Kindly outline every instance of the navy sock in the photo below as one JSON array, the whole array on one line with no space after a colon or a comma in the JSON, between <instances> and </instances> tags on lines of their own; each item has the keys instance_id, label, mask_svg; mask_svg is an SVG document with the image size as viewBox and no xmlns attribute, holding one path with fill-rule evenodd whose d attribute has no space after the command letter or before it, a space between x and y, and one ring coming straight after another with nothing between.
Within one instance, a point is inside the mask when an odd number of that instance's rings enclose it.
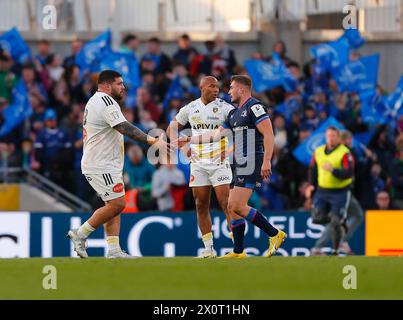
<instances>
[{"instance_id":1,"label":"navy sock","mask_svg":"<svg viewBox=\"0 0 403 320\"><path fill-rule=\"evenodd\" d=\"M251 208L246 219L256 226L262 230L270 237L277 235L278 231L274 226L272 226L262 214L254 208Z\"/></svg>"},{"instance_id":2,"label":"navy sock","mask_svg":"<svg viewBox=\"0 0 403 320\"><path fill-rule=\"evenodd\" d=\"M245 220L243 219L239 219L237 220L233 220L231 221L232 229L234 244L234 253L242 253L244 249L244 240L245 224Z\"/></svg>"}]
</instances>

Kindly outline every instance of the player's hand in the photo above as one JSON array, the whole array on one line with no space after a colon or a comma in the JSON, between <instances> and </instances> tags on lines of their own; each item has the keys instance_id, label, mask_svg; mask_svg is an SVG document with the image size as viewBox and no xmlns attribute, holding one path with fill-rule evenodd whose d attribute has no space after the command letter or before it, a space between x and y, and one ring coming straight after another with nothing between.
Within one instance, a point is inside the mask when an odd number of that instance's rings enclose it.
<instances>
[{"instance_id":1,"label":"player's hand","mask_svg":"<svg viewBox=\"0 0 403 320\"><path fill-rule=\"evenodd\" d=\"M167 143L165 134L162 134L158 137L157 137L154 143L151 144L156 147L158 150L164 154L168 154L169 153L174 149L172 145L168 143Z\"/></svg>"},{"instance_id":2,"label":"player's hand","mask_svg":"<svg viewBox=\"0 0 403 320\"><path fill-rule=\"evenodd\" d=\"M306 187L305 192L305 197L308 199L310 199L312 195L313 189L314 191L314 186L310 185Z\"/></svg>"},{"instance_id":3,"label":"player's hand","mask_svg":"<svg viewBox=\"0 0 403 320\"><path fill-rule=\"evenodd\" d=\"M267 181L271 175L272 174L271 169L271 162L269 161L264 161L261 168L261 175L263 178L263 179Z\"/></svg>"},{"instance_id":4,"label":"player's hand","mask_svg":"<svg viewBox=\"0 0 403 320\"><path fill-rule=\"evenodd\" d=\"M182 136L172 142L172 145L180 149L181 148L185 146L186 144L190 142L190 137L186 136Z\"/></svg>"}]
</instances>

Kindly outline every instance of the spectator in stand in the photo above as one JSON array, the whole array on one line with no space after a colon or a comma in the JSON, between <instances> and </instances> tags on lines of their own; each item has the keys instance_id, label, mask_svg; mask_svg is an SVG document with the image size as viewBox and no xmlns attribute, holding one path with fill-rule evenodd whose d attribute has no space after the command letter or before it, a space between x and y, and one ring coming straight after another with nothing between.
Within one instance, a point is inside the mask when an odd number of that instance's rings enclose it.
<instances>
[{"instance_id":1,"label":"spectator in stand","mask_svg":"<svg viewBox=\"0 0 403 320\"><path fill-rule=\"evenodd\" d=\"M45 68L48 75L50 77L51 81L55 82L59 81L64 73L64 70L60 56L56 54L49 54L46 59L45 62Z\"/></svg>"},{"instance_id":2,"label":"spectator in stand","mask_svg":"<svg viewBox=\"0 0 403 320\"><path fill-rule=\"evenodd\" d=\"M44 120L46 108L44 104L36 97L31 95L30 100L31 104L33 112L33 113L30 118L30 126L31 132L34 136L36 134L43 129L44 129Z\"/></svg>"},{"instance_id":3,"label":"spectator in stand","mask_svg":"<svg viewBox=\"0 0 403 320\"><path fill-rule=\"evenodd\" d=\"M215 49L215 45L214 41L207 41L203 44L205 45L204 52L204 53L197 55L193 60L190 69L190 75L195 78L201 75L210 75L212 72L213 61L215 53L214 51Z\"/></svg>"},{"instance_id":4,"label":"spectator in stand","mask_svg":"<svg viewBox=\"0 0 403 320\"><path fill-rule=\"evenodd\" d=\"M48 178L57 184L67 189L71 190L71 187L69 177L70 170L72 169L73 159L72 144L65 132L57 127L57 117L56 112L52 109L48 109L45 114L44 121L45 119L45 129L39 132L34 143L35 153L35 158L40 165L38 170Z\"/></svg>"},{"instance_id":5,"label":"spectator in stand","mask_svg":"<svg viewBox=\"0 0 403 320\"><path fill-rule=\"evenodd\" d=\"M369 144L369 148L375 153L378 160L381 166L383 171L384 171L391 176L391 175L388 171L395 154L394 147L395 147L393 142L388 134L388 126L380 126L375 133Z\"/></svg>"},{"instance_id":6,"label":"spectator in stand","mask_svg":"<svg viewBox=\"0 0 403 320\"><path fill-rule=\"evenodd\" d=\"M161 115L161 112L157 104L153 99L150 93L146 87L139 87L137 90L136 103L135 110L136 108L138 113L139 113L143 110L150 112L152 120L158 123Z\"/></svg>"},{"instance_id":7,"label":"spectator in stand","mask_svg":"<svg viewBox=\"0 0 403 320\"><path fill-rule=\"evenodd\" d=\"M178 39L178 49L173 56L174 61L178 61L188 69L189 69L191 63L193 59L197 56L198 52L197 51L191 44L191 40L189 36L190 35L184 34Z\"/></svg>"},{"instance_id":8,"label":"spectator in stand","mask_svg":"<svg viewBox=\"0 0 403 320\"><path fill-rule=\"evenodd\" d=\"M47 59L51 52L50 51L50 43L48 40L42 39L37 42L37 54L35 55L35 59L39 61L41 65L45 65Z\"/></svg>"},{"instance_id":9,"label":"spectator in stand","mask_svg":"<svg viewBox=\"0 0 403 320\"><path fill-rule=\"evenodd\" d=\"M140 146L135 144L128 147L126 160L124 166L124 171L126 176L127 184L129 189L136 188L142 191L149 192L151 191L151 183L152 177L155 171L154 166L144 157L144 153Z\"/></svg>"},{"instance_id":10,"label":"spectator in stand","mask_svg":"<svg viewBox=\"0 0 403 320\"><path fill-rule=\"evenodd\" d=\"M0 104L8 104L11 102L12 88L16 85L17 81L17 77L15 75L11 70L13 62L9 55L2 51L0 51Z\"/></svg>"},{"instance_id":11,"label":"spectator in stand","mask_svg":"<svg viewBox=\"0 0 403 320\"><path fill-rule=\"evenodd\" d=\"M147 110L141 110L139 113L139 122L140 126L143 130L146 133L153 129L157 128L157 124L156 122L152 120L151 113Z\"/></svg>"},{"instance_id":12,"label":"spectator in stand","mask_svg":"<svg viewBox=\"0 0 403 320\"><path fill-rule=\"evenodd\" d=\"M283 61L286 65L290 62L291 62L291 59L287 57L287 49L285 44L284 41L280 40L278 40L273 44L272 51L278 54L279 56ZM272 58L272 56L269 56L265 59L270 62Z\"/></svg>"},{"instance_id":13,"label":"spectator in stand","mask_svg":"<svg viewBox=\"0 0 403 320\"><path fill-rule=\"evenodd\" d=\"M392 204L390 196L388 192L384 191L381 191L376 194L376 204L375 209L378 210L397 210L400 209L396 207Z\"/></svg>"},{"instance_id":14,"label":"spectator in stand","mask_svg":"<svg viewBox=\"0 0 403 320\"><path fill-rule=\"evenodd\" d=\"M157 74L163 75L169 72L171 72L172 68L171 60L166 54L161 51L161 43L159 38L154 37L149 39L147 43L147 53L143 56L142 60L153 61L153 69L151 70Z\"/></svg>"},{"instance_id":15,"label":"spectator in stand","mask_svg":"<svg viewBox=\"0 0 403 320\"><path fill-rule=\"evenodd\" d=\"M304 107L304 115L302 121L302 126L306 127L307 128L311 131L312 131L316 130L319 126L320 124L320 120L318 116L314 106L309 104Z\"/></svg>"},{"instance_id":16,"label":"spectator in stand","mask_svg":"<svg viewBox=\"0 0 403 320\"><path fill-rule=\"evenodd\" d=\"M78 66L73 64L69 66L65 69L64 78L66 82L68 93L72 100L71 101L72 103L76 102L85 104L86 100L84 96L80 74L80 70ZM87 78L84 79L87 80Z\"/></svg>"},{"instance_id":17,"label":"spectator in stand","mask_svg":"<svg viewBox=\"0 0 403 320\"><path fill-rule=\"evenodd\" d=\"M25 64L22 68L22 79L24 82L28 91L29 96L37 98L40 102L46 105L47 104L48 96L46 90L39 77L35 70L34 65L30 64Z\"/></svg>"},{"instance_id":18,"label":"spectator in stand","mask_svg":"<svg viewBox=\"0 0 403 320\"><path fill-rule=\"evenodd\" d=\"M54 106L57 112L59 120L68 116L72 108L72 103L67 84L64 78L61 78L58 82L54 83L54 86L50 94L50 105Z\"/></svg>"},{"instance_id":19,"label":"spectator in stand","mask_svg":"<svg viewBox=\"0 0 403 320\"><path fill-rule=\"evenodd\" d=\"M140 42L136 35L132 34L127 34L123 39L121 45L119 49L120 52L125 53L132 53L136 58L137 59L138 58L137 53L138 49L140 45Z\"/></svg>"},{"instance_id":20,"label":"spectator in stand","mask_svg":"<svg viewBox=\"0 0 403 320\"><path fill-rule=\"evenodd\" d=\"M67 56L64 60L63 62L63 66L65 69L72 66L76 64L76 57L77 55L80 51L83 45L83 42L79 39L74 39L71 44L71 55Z\"/></svg>"},{"instance_id":21,"label":"spectator in stand","mask_svg":"<svg viewBox=\"0 0 403 320\"><path fill-rule=\"evenodd\" d=\"M236 61L235 51L229 47L229 46L224 40L221 36L217 35L215 39L215 53L218 60L218 58L223 61L224 61L224 63L221 67L231 74L233 74L234 70L234 69L237 65L237 59Z\"/></svg>"},{"instance_id":22,"label":"spectator in stand","mask_svg":"<svg viewBox=\"0 0 403 320\"><path fill-rule=\"evenodd\" d=\"M273 118L273 131L275 135L274 141L275 145L275 149L281 150L287 146L287 134L285 122L285 119L281 114L277 115Z\"/></svg>"},{"instance_id":23,"label":"spectator in stand","mask_svg":"<svg viewBox=\"0 0 403 320\"><path fill-rule=\"evenodd\" d=\"M171 193L172 189L172 186L182 186L186 184L185 177L182 171L177 168L175 164L167 163L160 166L154 174L152 178L152 196L157 199L158 210L163 211L168 211L174 209L174 200Z\"/></svg>"},{"instance_id":24,"label":"spectator in stand","mask_svg":"<svg viewBox=\"0 0 403 320\"><path fill-rule=\"evenodd\" d=\"M390 166L389 170L389 174L391 178L391 185L394 191L394 204L398 209L403 210L403 139L397 139L397 147L396 156L393 160Z\"/></svg>"},{"instance_id":25,"label":"spectator in stand","mask_svg":"<svg viewBox=\"0 0 403 320\"><path fill-rule=\"evenodd\" d=\"M151 185L152 177L155 171L154 166L144 157L144 153L142 149L139 145L135 144L131 144L127 149L127 153L124 166L124 180L128 190L133 189L137 189L138 192L137 197L137 202L140 209L144 210L148 210L154 208L155 202L151 194Z\"/></svg>"}]
</instances>

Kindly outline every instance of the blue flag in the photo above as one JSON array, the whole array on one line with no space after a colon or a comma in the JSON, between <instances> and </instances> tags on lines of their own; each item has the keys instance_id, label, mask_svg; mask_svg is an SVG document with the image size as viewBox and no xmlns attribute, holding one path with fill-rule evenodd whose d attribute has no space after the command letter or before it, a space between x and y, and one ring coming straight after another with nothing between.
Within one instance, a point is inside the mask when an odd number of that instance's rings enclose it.
<instances>
[{"instance_id":1,"label":"blue flag","mask_svg":"<svg viewBox=\"0 0 403 320\"><path fill-rule=\"evenodd\" d=\"M178 74L172 81L163 101L163 108L166 109L169 105L170 101L173 99L183 99L185 94L185 92L180 82L180 77Z\"/></svg>"},{"instance_id":2,"label":"blue flag","mask_svg":"<svg viewBox=\"0 0 403 320\"><path fill-rule=\"evenodd\" d=\"M28 46L16 28L13 28L3 34L0 38L0 47L6 51L10 54L13 60L20 64L25 63L31 56L30 50Z\"/></svg>"},{"instance_id":3,"label":"blue flag","mask_svg":"<svg viewBox=\"0 0 403 320\"><path fill-rule=\"evenodd\" d=\"M396 87L395 91L391 93L387 99L387 103L392 114L393 115L397 118L401 115L403 115L403 75L402 75Z\"/></svg>"},{"instance_id":4,"label":"blue flag","mask_svg":"<svg viewBox=\"0 0 403 320\"><path fill-rule=\"evenodd\" d=\"M362 46L365 42L365 40L361 35L358 29L350 28L351 29L347 29L344 33L338 40L346 41L350 48L355 49L357 49Z\"/></svg>"},{"instance_id":5,"label":"blue flag","mask_svg":"<svg viewBox=\"0 0 403 320\"><path fill-rule=\"evenodd\" d=\"M382 124L386 124L387 121L386 112L388 108L387 105L387 97L382 96L375 94L366 95L367 94L360 94L361 106L361 117L364 123L373 125Z\"/></svg>"},{"instance_id":6,"label":"blue flag","mask_svg":"<svg viewBox=\"0 0 403 320\"><path fill-rule=\"evenodd\" d=\"M283 86L286 91L289 92L295 90L297 83L296 79L293 76L289 71L277 54L273 53L273 58L270 63L265 61L259 60L245 60L245 66L253 82L254 90L258 93L280 86Z\"/></svg>"},{"instance_id":7,"label":"blue flag","mask_svg":"<svg viewBox=\"0 0 403 320\"><path fill-rule=\"evenodd\" d=\"M141 84L139 65L136 58L133 54L129 53L113 52L112 51L101 57L100 66L100 70L115 70L121 74L125 84L129 89L134 88L138 88Z\"/></svg>"},{"instance_id":8,"label":"blue flag","mask_svg":"<svg viewBox=\"0 0 403 320\"><path fill-rule=\"evenodd\" d=\"M293 151L293 154L298 161L307 166L309 166L312 157L316 148L326 143L325 138L325 134L326 130L329 126L333 126L341 130L345 130L344 126L340 123L333 117L329 117L326 121L321 124L319 128L314 131L310 136Z\"/></svg>"},{"instance_id":9,"label":"blue flag","mask_svg":"<svg viewBox=\"0 0 403 320\"><path fill-rule=\"evenodd\" d=\"M30 102L28 93L25 85L23 81L19 80L18 84L13 88L12 95L12 103L3 111L3 115L5 122L0 129L0 136L6 135L10 132L17 126L31 116L32 112L32 107Z\"/></svg>"},{"instance_id":10,"label":"blue flag","mask_svg":"<svg viewBox=\"0 0 403 320\"><path fill-rule=\"evenodd\" d=\"M364 92L360 94L361 106L361 116L364 122L370 124L387 124L395 128L398 119L403 113L403 75L399 81L394 92L393 92L388 96L380 96L375 93L368 92Z\"/></svg>"},{"instance_id":11,"label":"blue flag","mask_svg":"<svg viewBox=\"0 0 403 320\"><path fill-rule=\"evenodd\" d=\"M111 33L109 29L107 31L99 35L99 36L85 44L77 55L75 59L76 64L80 67L81 73L82 75L87 72L98 72L100 69L100 63L103 57L112 51L110 46L111 42Z\"/></svg>"},{"instance_id":12,"label":"blue flag","mask_svg":"<svg viewBox=\"0 0 403 320\"><path fill-rule=\"evenodd\" d=\"M333 77L338 85L341 92L355 92L359 93L365 91L374 91L377 84L378 74L379 58L379 54L369 56L365 56L357 60L351 62L339 69L332 72Z\"/></svg>"},{"instance_id":13,"label":"blue flag","mask_svg":"<svg viewBox=\"0 0 403 320\"><path fill-rule=\"evenodd\" d=\"M340 68L349 62L349 57L350 51L348 43L345 41L338 40L333 42L323 43L315 46L310 49L311 56L316 59L319 64L326 70L331 71Z\"/></svg>"}]
</instances>

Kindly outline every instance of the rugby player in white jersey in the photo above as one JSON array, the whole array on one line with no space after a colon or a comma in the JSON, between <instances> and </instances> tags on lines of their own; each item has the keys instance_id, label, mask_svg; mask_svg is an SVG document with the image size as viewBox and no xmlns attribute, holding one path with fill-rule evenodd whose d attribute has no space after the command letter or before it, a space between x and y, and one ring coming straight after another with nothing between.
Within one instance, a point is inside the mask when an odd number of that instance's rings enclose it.
<instances>
[{"instance_id":1,"label":"rugby player in white jersey","mask_svg":"<svg viewBox=\"0 0 403 320\"><path fill-rule=\"evenodd\" d=\"M105 202L105 206L97 209L89 219L77 229L70 230L67 235L71 240L78 255L82 258L87 258L86 245L86 240L93 231L103 225L105 230L108 249L106 258L131 258L128 254L121 249L119 244L120 222L120 215L125 207L125 193L122 175L124 162L124 135L139 142L154 145L160 149L168 151L168 145L164 142L162 137L158 138L151 137L127 121L122 113L118 102L123 96L125 89L121 74L112 70L105 70L100 73L98 80L98 90L89 100L85 108L83 124L83 155L81 163L82 172L91 186Z\"/></svg>"},{"instance_id":2,"label":"rugby player in white jersey","mask_svg":"<svg viewBox=\"0 0 403 320\"><path fill-rule=\"evenodd\" d=\"M213 244L212 224L209 210L211 192L213 187L220 206L226 215L228 224L230 226L230 221L227 208L229 194L230 184L232 180L232 173L229 161L226 154L227 144L227 138L225 137L220 141L212 143L194 144L190 146L191 156L191 173L189 185L192 189L197 211L198 225L202 235L202 239L205 247L199 258L215 258L216 254ZM200 83L201 97L182 107L167 129L167 134L172 141L178 138L178 131L182 129L189 123L191 127L192 135L195 136L210 132L219 127L227 118L229 113L234 107L221 99L218 99L219 88L217 79L211 76L207 76L202 78Z\"/></svg>"}]
</instances>

